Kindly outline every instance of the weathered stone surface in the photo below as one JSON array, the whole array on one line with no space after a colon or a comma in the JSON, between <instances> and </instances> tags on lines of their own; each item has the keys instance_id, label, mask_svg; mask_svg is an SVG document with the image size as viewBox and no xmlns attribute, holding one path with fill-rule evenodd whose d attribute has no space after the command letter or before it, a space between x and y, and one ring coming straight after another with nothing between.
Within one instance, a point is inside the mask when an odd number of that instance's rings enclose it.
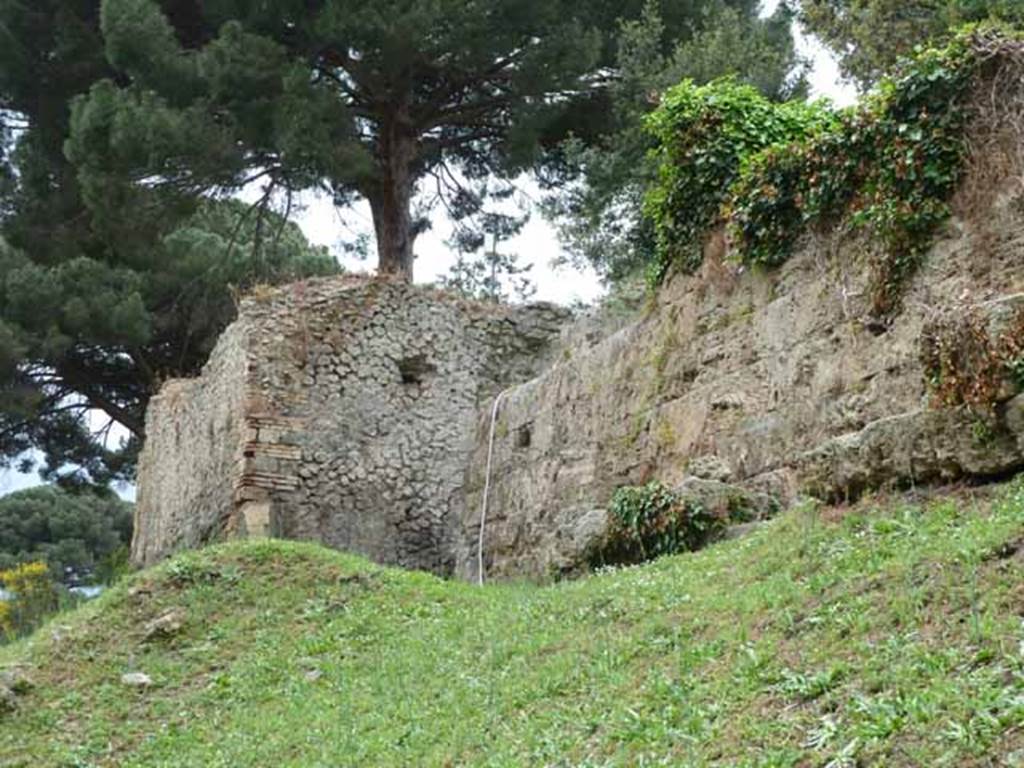
<instances>
[{"instance_id":1,"label":"weathered stone surface","mask_svg":"<svg viewBox=\"0 0 1024 768\"><path fill-rule=\"evenodd\" d=\"M788 263L773 272L750 271L710 259L699 275L673 277L645 316L610 336L573 350L540 376L508 392L502 402L492 473L484 563L489 577L547 577L554 562L562 567L574 557L556 531L570 530L592 510L606 506L617 487L656 479L673 486L694 473L786 499L810 489L835 498L878 484L923 482L951 477L996 475L1022 467L1014 435L1024 434L1024 415L1016 402L1005 409L999 434L979 442L967 416L929 410L918 355L920 331L934 310L974 304L991 315L994 326L1004 319L1024 287L1024 214L1019 188L1014 199L993 210L982 236L956 221L940 236L906 290L901 312L885 324L871 316L863 243L809 238ZM476 450L467 471L465 516L456 537L458 575L477 579L476 548L486 461L489 408L483 408L477 422ZM525 431L531 435L528 444L516 437Z\"/></svg>"},{"instance_id":2,"label":"weathered stone surface","mask_svg":"<svg viewBox=\"0 0 1024 768\"><path fill-rule=\"evenodd\" d=\"M689 473L695 477L723 482L727 482L733 477L733 472L728 466L720 457L712 455L700 456L690 461L687 468Z\"/></svg>"},{"instance_id":3,"label":"weathered stone surface","mask_svg":"<svg viewBox=\"0 0 1024 768\"><path fill-rule=\"evenodd\" d=\"M779 500L771 495L750 491L739 486L714 480L697 477L688 477L673 489L677 497L683 502L700 505L705 511L722 520L745 521L764 520L773 516L779 510Z\"/></svg>"},{"instance_id":4,"label":"weathered stone surface","mask_svg":"<svg viewBox=\"0 0 1024 768\"><path fill-rule=\"evenodd\" d=\"M854 497L866 490L891 484L945 482L966 477L980 478L995 477L1024 468L1024 455L1020 441L1024 435L1020 415L1024 410L1024 396L1019 396L998 410L1001 417L994 426L979 421L978 416L964 410L919 410L877 420L860 431L835 438L800 456L796 461L804 490L824 498L835 499Z\"/></svg>"},{"instance_id":5,"label":"weathered stone surface","mask_svg":"<svg viewBox=\"0 0 1024 768\"><path fill-rule=\"evenodd\" d=\"M178 634L183 628L186 616L185 610L179 609L171 609L155 619L147 623L144 628L144 639L148 641L169 638Z\"/></svg>"},{"instance_id":6,"label":"weathered stone surface","mask_svg":"<svg viewBox=\"0 0 1024 768\"><path fill-rule=\"evenodd\" d=\"M234 324L222 335L201 378L168 382L151 402L147 416L147 447L140 456L138 471L140 490L136 507L132 558L135 563L152 563L177 549L191 548L219 537L234 507L232 479L238 459L238 448L244 437L244 418L246 353L243 327Z\"/></svg>"}]
</instances>

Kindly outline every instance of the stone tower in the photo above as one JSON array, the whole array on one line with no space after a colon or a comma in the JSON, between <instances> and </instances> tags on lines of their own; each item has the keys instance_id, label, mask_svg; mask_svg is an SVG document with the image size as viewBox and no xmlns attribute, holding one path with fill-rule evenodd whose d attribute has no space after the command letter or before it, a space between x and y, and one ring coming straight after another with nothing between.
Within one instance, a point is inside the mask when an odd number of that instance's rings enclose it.
<instances>
[{"instance_id":1,"label":"stone tower","mask_svg":"<svg viewBox=\"0 0 1024 768\"><path fill-rule=\"evenodd\" d=\"M200 378L168 382L151 404L147 418L147 438L139 468L139 495L132 555L135 564L147 565L178 549L236 535L269 535L310 540L365 554L381 562L445 574L452 571L454 522L463 518L463 479L472 449L478 408L503 389L537 375L570 313L545 303L513 308L467 301L451 294L392 281L345 277L309 281L259 293L243 300L238 320L226 329Z\"/></svg>"}]
</instances>

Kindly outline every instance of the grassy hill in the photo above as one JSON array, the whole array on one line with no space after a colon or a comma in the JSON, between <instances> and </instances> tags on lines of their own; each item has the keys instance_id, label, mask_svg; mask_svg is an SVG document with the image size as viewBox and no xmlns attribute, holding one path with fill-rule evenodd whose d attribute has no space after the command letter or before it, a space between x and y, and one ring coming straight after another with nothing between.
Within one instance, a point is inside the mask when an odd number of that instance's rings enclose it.
<instances>
[{"instance_id":1,"label":"grassy hill","mask_svg":"<svg viewBox=\"0 0 1024 768\"><path fill-rule=\"evenodd\" d=\"M30 641L0 650L0 666L17 666L32 684L17 696L17 709L0 716L0 765L7 766L545 766L1024 766L1024 482L964 492L916 505L900 498L841 510L793 509L747 539L725 542L703 551L556 586L498 585L481 588L383 568L317 546L278 542L232 544L191 553L137 576L89 606L48 625ZM121 681L126 672L145 672L152 685L132 688Z\"/></svg>"}]
</instances>

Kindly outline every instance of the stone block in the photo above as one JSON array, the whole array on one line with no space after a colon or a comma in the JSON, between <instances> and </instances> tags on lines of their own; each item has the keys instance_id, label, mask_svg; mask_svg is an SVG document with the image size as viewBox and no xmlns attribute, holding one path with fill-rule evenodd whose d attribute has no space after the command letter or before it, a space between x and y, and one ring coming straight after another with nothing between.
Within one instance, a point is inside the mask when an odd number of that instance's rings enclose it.
<instances>
[{"instance_id":1,"label":"stone block","mask_svg":"<svg viewBox=\"0 0 1024 768\"><path fill-rule=\"evenodd\" d=\"M243 523L243 535L248 538L265 538L271 535L271 501L251 501L243 503L240 508L239 513Z\"/></svg>"}]
</instances>

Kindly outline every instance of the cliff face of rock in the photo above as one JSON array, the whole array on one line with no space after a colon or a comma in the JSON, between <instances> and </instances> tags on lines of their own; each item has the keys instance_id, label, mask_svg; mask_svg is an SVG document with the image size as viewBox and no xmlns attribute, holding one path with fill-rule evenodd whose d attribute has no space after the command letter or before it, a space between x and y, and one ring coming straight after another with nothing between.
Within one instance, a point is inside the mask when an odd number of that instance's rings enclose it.
<instances>
[{"instance_id":1,"label":"cliff face of rock","mask_svg":"<svg viewBox=\"0 0 1024 768\"><path fill-rule=\"evenodd\" d=\"M684 486L694 477L787 501L804 492L835 500L881 486L997 476L1023 467L1024 399L1007 391L981 425L975 412L929 408L920 353L922 331L937 313L977 312L998 326L1024 302L1024 198L1018 184L981 225L949 224L903 294L901 310L883 322L869 315L866 245L836 237L811 239L778 271L745 271L709 256L700 275L673 277L639 319L603 336L592 320L567 325L568 313L547 305L507 309L467 302L434 290L358 278L310 281L249 298L198 380L169 383L151 407L140 471L134 562L148 564L176 549L234 535L270 535L315 540L388 563L475 579L494 402L500 392L483 540L484 567L488 578L544 578L576 570L608 526L607 506L616 488L654 480Z\"/></svg>"},{"instance_id":2,"label":"cliff face of rock","mask_svg":"<svg viewBox=\"0 0 1024 768\"><path fill-rule=\"evenodd\" d=\"M661 292L655 306L638 322L595 344L569 349L549 371L507 393L501 405L484 538L484 567L491 577L545 577L574 569L604 524L604 511L616 487L656 480L676 485L689 475L706 476L708 467L747 489L771 492L784 501L805 492L838 499L881 485L994 476L1022 467L1020 400L999 404L985 435L979 435L975 414L929 409L919 351L921 330L935 313L969 306L997 318L1016 303L1024 287L1024 206L1019 188L999 203L980 235L953 221L944 231L904 294L901 312L884 322L870 316L867 295L868 274L863 243L821 238L807 241L792 259L775 272L742 271L710 259L700 275L675 277ZM468 470L456 570L464 578L477 578L476 549L484 484L489 413L478 415L476 449Z\"/></svg>"}]
</instances>

